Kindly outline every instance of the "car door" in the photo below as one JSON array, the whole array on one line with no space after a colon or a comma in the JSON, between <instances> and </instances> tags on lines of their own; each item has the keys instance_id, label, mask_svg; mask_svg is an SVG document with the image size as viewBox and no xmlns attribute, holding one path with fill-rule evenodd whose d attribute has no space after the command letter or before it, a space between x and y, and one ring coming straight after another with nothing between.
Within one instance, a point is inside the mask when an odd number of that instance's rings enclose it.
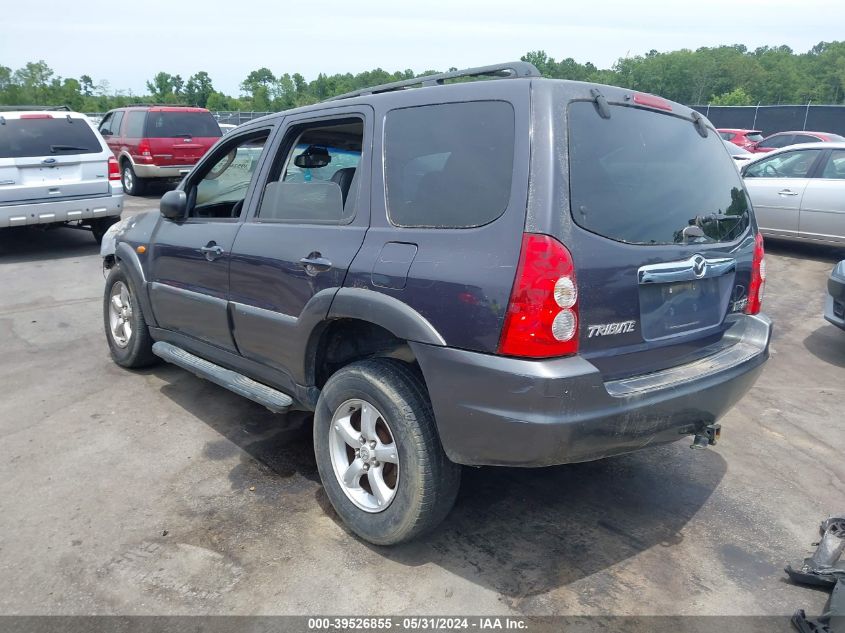
<instances>
[{"instance_id":1,"label":"car door","mask_svg":"<svg viewBox=\"0 0 845 633\"><path fill-rule=\"evenodd\" d=\"M744 179L751 199L758 224L764 235L775 237L794 238L799 237L799 222L801 203L810 173L823 150L813 149L797 149L793 151L779 152L772 156L756 161L743 170Z\"/></svg>"},{"instance_id":2,"label":"car door","mask_svg":"<svg viewBox=\"0 0 845 633\"><path fill-rule=\"evenodd\" d=\"M311 325L325 317L333 296L342 285L350 264L360 248L369 224L370 202L369 181L372 140L373 114L369 106L343 106L286 118L267 178L256 191L257 201L237 237L233 247L230 271L230 305L235 343L243 356L288 374L294 382L303 384L302 357Z\"/></svg>"},{"instance_id":3,"label":"car door","mask_svg":"<svg viewBox=\"0 0 845 633\"><path fill-rule=\"evenodd\" d=\"M255 179L272 126L249 129L233 136L210 153L180 187L186 192L188 201L186 217L182 221L161 220L154 235L150 255L150 294L154 315L160 327L235 352L227 314L230 252L241 222L244 207L252 191Z\"/></svg>"},{"instance_id":4,"label":"car door","mask_svg":"<svg viewBox=\"0 0 845 633\"><path fill-rule=\"evenodd\" d=\"M112 112L105 115L98 128L105 141L116 157L119 155L121 138L120 137L120 122L116 116L119 112Z\"/></svg>"},{"instance_id":5,"label":"car door","mask_svg":"<svg viewBox=\"0 0 845 633\"><path fill-rule=\"evenodd\" d=\"M800 235L804 239L838 243L845 243L845 149L838 149L827 152L822 165L818 170L816 177L810 179L804 193L802 200L800 218Z\"/></svg>"}]
</instances>

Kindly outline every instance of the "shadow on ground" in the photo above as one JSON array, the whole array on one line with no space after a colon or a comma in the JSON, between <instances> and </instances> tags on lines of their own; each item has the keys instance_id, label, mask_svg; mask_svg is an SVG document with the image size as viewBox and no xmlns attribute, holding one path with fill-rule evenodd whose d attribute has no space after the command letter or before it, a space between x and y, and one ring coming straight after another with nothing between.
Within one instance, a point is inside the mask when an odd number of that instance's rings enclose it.
<instances>
[{"instance_id":1,"label":"shadow on ground","mask_svg":"<svg viewBox=\"0 0 845 633\"><path fill-rule=\"evenodd\" d=\"M0 230L0 264L9 263L19 263L35 261L44 261L95 255L99 253L99 247L89 230L61 226L54 228L40 228L28 227L8 228Z\"/></svg>"},{"instance_id":2,"label":"shadow on ground","mask_svg":"<svg viewBox=\"0 0 845 633\"><path fill-rule=\"evenodd\" d=\"M712 494L726 472L726 463L716 451L690 451L685 442L597 462L540 469L464 468L462 488L454 511L436 532L418 541L393 548L367 546L378 555L409 566L435 564L459 576L515 599L550 591L601 571L650 548L675 545L683 539L682 530ZM149 370L166 382L161 392L226 438L206 448L206 458L215 459L230 456L239 448L262 467L268 480L263 487L276 490L271 501L277 504L267 521L292 522L279 495L291 495L293 489L273 484L296 473L318 483L308 419L287 424L284 416L277 416L248 401L174 368L163 366ZM229 475L234 489L242 487L243 469L249 467L247 482L255 480L255 465L238 464ZM315 492L312 483L309 489L325 512L340 524L321 487Z\"/></svg>"},{"instance_id":3,"label":"shadow on ground","mask_svg":"<svg viewBox=\"0 0 845 633\"><path fill-rule=\"evenodd\" d=\"M765 238L765 251L769 253L785 257L797 258L822 262L829 262L833 264L845 258L845 247L840 247L824 245L820 244L800 243L783 240L778 240L774 238Z\"/></svg>"},{"instance_id":4,"label":"shadow on ground","mask_svg":"<svg viewBox=\"0 0 845 633\"><path fill-rule=\"evenodd\" d=\"M803 344L806 349L817 358L824 362L841 368L845 368L845 332L834 326L829 324L825 324L814 331L803 340Z\"/></svg>"}]
</instances>

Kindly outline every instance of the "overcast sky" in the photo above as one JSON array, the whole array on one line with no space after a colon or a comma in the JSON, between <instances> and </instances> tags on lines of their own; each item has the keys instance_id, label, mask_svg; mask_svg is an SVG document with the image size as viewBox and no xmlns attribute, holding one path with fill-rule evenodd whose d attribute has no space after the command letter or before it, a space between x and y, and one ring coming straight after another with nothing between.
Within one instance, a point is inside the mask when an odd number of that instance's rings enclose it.
<instances>
[{"instance_id":1,"label":"overcast sky","mask_svg":"<svg viewBox=\"0 0 845 633\"><path fill-rule=\"evenodd\" d=\"M186 77L202 69L211 75L215 88L229 94L238 94L240 83L250 70L266 66L276 74L300 72L310 81L317 73L358 72L379 67L392 71L410 68L416 71L474 66L516 59L529 50L542 49L557 59L568 57L608 68L620 57L648 52L740 43L750 47L785 44L802 53L820 41L845 39L845 0L720 0L659 2L655 0L621 0L524 2L492 0L367 1L310 0L293 3L269 0L224 1L152 0L131 4L92 0L71 6L56 2L14 2L14 10L4 10L0 38L0 64L16 69L27 62L43 59L62 77L90 74L96 82L107 79L113 90L145 93L145 81L161 70Z\"/></svg>"}]
</instances>

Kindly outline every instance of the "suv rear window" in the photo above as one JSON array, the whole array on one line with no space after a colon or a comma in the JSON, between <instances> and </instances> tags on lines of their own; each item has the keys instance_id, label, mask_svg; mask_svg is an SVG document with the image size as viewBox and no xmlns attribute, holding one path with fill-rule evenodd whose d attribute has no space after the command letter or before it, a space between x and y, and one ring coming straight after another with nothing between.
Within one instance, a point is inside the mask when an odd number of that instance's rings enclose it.
<instances>
[{"instance_id":1,"label":"suv rear window","mask_svg":"<svg viewBox=\"0 0 845 633\"><path fill-rule=\"evenodd\" d=\"M501 100L433 105L399 109L389 112L385 124L385 177L389 215L393 225L408 227L468 228L484 225L500 217L507 207L510 196L514 155L515 120L513 106Z\"/></svg>"},{"instance_id":2,"label":"suv rear window","mask_svg":"<svg viewBox=\"0 0 845 633\"><path fill-rule=\"evenodd\" d=\"M77 118L68 120L66 116L56 118L6 119L4 126L0 124L0 158L29 157L57 155L98 153L104 151L95 133L85 121Z\"/></svg>"},{"instance_id":3,"label":"suv rear window","mask_svg":"<svg viewBox=\"0 0 845 633\"><path fill-rule=\"evenodd\" d=\"M707 138L701 138L691 121L674 116L628 106L611 106L611 119L601 118L592 102L574 102L569 109L570 189L572 214L576 223L587 230L618 241L635 244L662 244L731 241L739 237L748 227L750 205L736 167L724 148L724 141L711 130Z\"/></svg>"},{"instance_id":4,"label":"suv rear window","mask_svg":"<svg viewBox=\"0 0 845 633\"><path fill-rule=\"evenodd\" d=\"M218 137L222 135L220 129L212 115L208 112L149 111L144 136L147 138Z\"/></svg>"}]
</instances>

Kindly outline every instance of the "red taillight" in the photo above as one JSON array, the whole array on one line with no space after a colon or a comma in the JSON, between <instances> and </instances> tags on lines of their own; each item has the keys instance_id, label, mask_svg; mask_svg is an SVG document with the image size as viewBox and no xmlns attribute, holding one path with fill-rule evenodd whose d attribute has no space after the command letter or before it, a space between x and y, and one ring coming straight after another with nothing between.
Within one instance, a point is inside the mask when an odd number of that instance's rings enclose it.
<instances>
[{"instance_id":1,"label":"red taillight","mask_svg":"<svg viewBox=\"0 0 845 633\"><path fill-rule=\"evenodd\" d=\"M578 297L574 266L570 252L559 242L548 235L525 233L523 237L520 258L498 349L499 354L512 356L538 358L572 355L578 352Z\"/></svg>"},{"instance_id":2,"label":"red taillight","mask_svg":"<svg viewBox=\"0 0 845 633\"><path fill-rule=\"evenodd\" d=\"M148 139L142 139L138 145L138 154L142 157L147 158L151 158L151 147Z\"/></svg>"},{"instance_id":3,"label":"red taillight","mask_svg":"<svg viewBox=\"0 0 845 633\"><path fill-rule=\"evenodd\" d=\"M672 107L670 103L664 99L657 96L643 93L635 93L633 100L635 104L650 107L667 111L672 111Z\"/></svg>"},{"instance_id":4,"label":"red taillight","mask_svg":"<svg viewBox=\"0 0 845 633\"><path fill-rule=\"evenodd\" d=\"M108 162L108 180L112 181L121 180L120 168L118 162L114 156L110 156Z\"/></svg>"},{"instance_id":5,"label":"red taillight","mask_svg":"<svg viewBox=\"0 0 845 633\"><path fill-rule=\"evenodd\" d=\"M766 269L764 253L764 243L762 234L758 233L755 238L755 244L752 262L752 269L751 278L748 291L748 302L746 306L745 312L752 315L757 314L761 311L762 301L764 292L766 275Z\"/></svg>"},{"instance_id":6,"label":"red taillight","mask_svg":"<svg viewBox=\"0 0 845 633\"><path fill-rule=\"evenodd\" d=\"M18 118L23 119L51 119L54 117L50 114L23 114Z\"/></svg>"}]
</instances>

